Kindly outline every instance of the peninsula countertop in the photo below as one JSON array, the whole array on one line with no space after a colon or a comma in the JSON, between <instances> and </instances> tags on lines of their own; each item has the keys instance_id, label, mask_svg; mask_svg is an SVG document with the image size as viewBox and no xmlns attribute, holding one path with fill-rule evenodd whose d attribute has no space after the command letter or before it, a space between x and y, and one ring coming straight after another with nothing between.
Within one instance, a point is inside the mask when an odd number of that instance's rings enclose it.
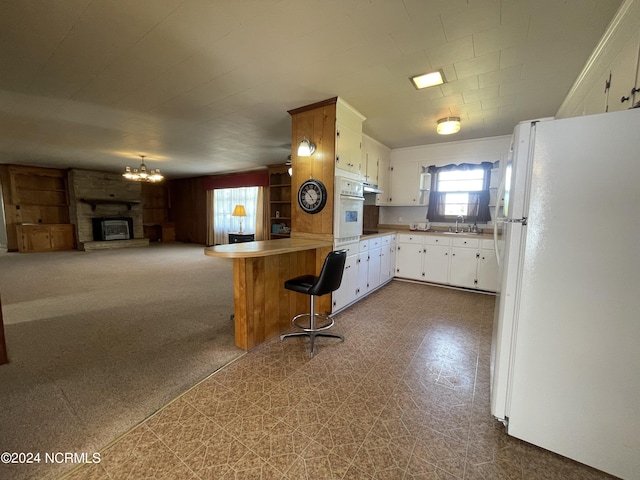
<instances>
[{"instance_id":1,"label":"peninsula countertop","mask_svg":"<svg viewBox=\"0 0 640 480\"><path fill-rule=\"evenodd\" d=\"M243 243L219 245L205 248L205 255L214 257L231 258L250 258L284 254L326 247L332 247L332 242L325 240L317 240L298 238L285 238L273 240L257 241Z\"/></svg>"}]
</instances>

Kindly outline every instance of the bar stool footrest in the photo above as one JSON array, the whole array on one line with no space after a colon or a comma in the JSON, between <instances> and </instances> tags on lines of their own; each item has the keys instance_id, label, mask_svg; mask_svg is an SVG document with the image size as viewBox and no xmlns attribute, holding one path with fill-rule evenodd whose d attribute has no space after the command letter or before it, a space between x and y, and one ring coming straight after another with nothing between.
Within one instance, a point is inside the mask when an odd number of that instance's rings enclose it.
<instances>
[{"instance_id":1,"label":"bar stool footrest","mask_svg":"<svg viewBox=\"0 0 640 480\"><path fill-rule=\"evenodd\" d=\"M328 329L332 327L335 323L334 319L329 315L319 314L315 314L315 319L317 323L318 318L326 324L319 327L316 324L315 328L311 328L301 324L298 320L302 318L311 318L311 313L303 313L293 317L291 323L296 327L305 332L320 332ZM311 325L310 319L308 324Z\"/></svg>"}]
</instances>

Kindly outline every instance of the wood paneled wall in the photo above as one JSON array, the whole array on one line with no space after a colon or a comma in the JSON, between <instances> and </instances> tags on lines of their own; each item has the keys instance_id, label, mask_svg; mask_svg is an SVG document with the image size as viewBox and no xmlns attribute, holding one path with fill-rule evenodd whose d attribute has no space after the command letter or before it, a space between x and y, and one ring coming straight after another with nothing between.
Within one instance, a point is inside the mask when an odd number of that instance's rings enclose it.
<instances>
[{"instance_id":1,"label":"wood paneled wall","mask_svg":"<svg viewBox=\"0 0 640 480\"><path fill-rule=\"evenodd\" d=\"M292 197L292 237L301 237L320 238L333 240L334 189L335 159L336 97L328 100L289 111L292 118L292 166L293 170L291 191ZM316 214L308 214L301 209L297 202L297 193L302 183L311 178L319 180L326 186L328 198L323 210ZM297 157L297 148L300 142L305 137L316 144L315 153L309 157Z\"/></svg>"},{"instance_id":2,"label":"wood paneled wall","mask_svg":"<svg viewBox=\"0 0 640 480\"><path fill-rule=\"evenodd\" d=\"M206 191L204 183L205 177L173 180L169 181L169 193L171 201L169 211L169 221L174 222L176 231L176 241L206 245L206 227L207 223L206 212Z\"/></svg>"},{"instance_id":3,"label":"wood paneled wall","mask_svg":"<svg viewBox=\"0 0 640 480\"><path fill-rule=\"evenodd\" d=\"M266 256L234 259L235 343L240 348L249 350L288 329L293 316L301 312L308 312L310 299L308 295L302 295L284 288L284 282L288 279L313 272L319 274L325 259L332 247L324 247L319 249ZM325 295L318 298L316 313L327 314L331 312L331 295Z\"/></svg>"}]
</instances>

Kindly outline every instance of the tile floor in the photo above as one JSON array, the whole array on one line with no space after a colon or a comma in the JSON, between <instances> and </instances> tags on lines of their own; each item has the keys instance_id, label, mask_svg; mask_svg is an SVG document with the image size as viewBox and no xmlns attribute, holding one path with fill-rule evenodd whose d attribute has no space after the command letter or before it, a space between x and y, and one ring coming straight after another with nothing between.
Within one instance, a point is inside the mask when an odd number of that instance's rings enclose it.
<instances>
[{"instance_id":1,"label":"tile floor","mask_svg":"<svg viewBox=\"0 0 640 480\"><path fill-rule=\"evenodd\" d=\"M336 317L336 331L346 336L344 344L322 338L315 357L309 360L303 339L271 340L208 378L101 452L102 462L72 471L67 480L90 479L359 479L596 479L613 478L597 471L507 436L489 412L489 365L494 297L416 284L395 281Z\"/></svg>"}]
</instances>

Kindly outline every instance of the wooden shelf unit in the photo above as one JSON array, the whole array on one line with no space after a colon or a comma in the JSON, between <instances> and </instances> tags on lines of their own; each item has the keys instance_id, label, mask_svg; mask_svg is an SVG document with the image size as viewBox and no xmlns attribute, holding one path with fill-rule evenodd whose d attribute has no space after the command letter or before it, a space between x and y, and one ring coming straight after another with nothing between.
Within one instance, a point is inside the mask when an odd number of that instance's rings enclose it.
<instances>
[{"instance_id":1,"label":"wooden shelf unit","mask_svg":"<svg viewBox=\"0 0 640 480\"><path fill-rule=\"evenodd\" d=\"M270 239L286 238L290 237L290 233L280 233L280 231L274 232L274 225L280 225L284 224L290 231L291 227L291 204L292 200L291 183L291 178L288 172L288 165L275 165L269 166L269 216L270 226L269 224Z\"/></svg>"}]
</instances>

